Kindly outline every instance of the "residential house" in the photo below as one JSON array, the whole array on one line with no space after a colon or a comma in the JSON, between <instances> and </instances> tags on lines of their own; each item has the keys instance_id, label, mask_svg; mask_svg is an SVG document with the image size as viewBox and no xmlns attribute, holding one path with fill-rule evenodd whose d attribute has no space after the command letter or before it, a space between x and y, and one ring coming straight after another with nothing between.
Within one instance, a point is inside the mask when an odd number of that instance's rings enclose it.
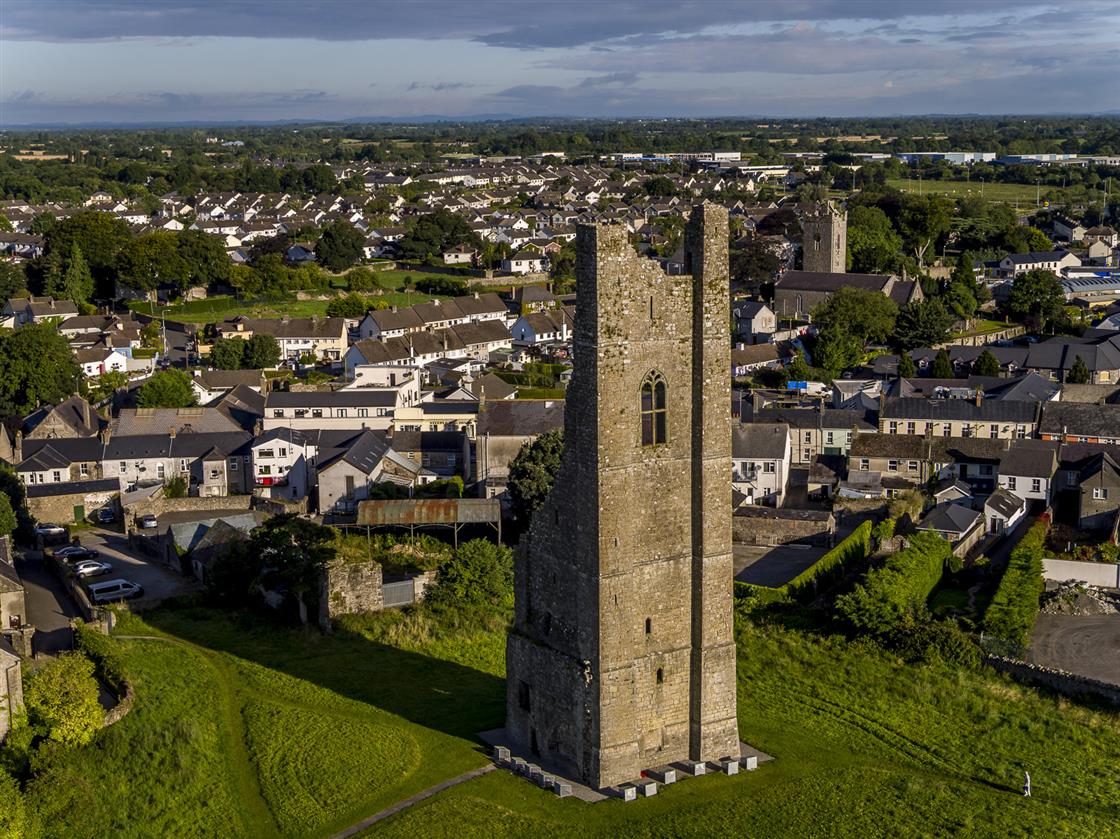
<instances>
[{"instance_id":1,"label":"residential house","mask_svg":"<svg viewBox=\"0 0 1120 839\"><path fill-rule=\"evenodd\" d=\"M984 502L984 518L987 523L988 533L994 534L1012 531L1027 514L1027 502L1022 497L999 486Z\"/></svg>"},{"instance_id":2,"label":"residential house","mask_svg":"<svg viewBox=\"0 0 1120 839\"><path fill-rule=\"evenodd\" d=\"M75 304L67 300L56 300L52 297L32 297L25 298L11 298L5 305L3 311L3 317L12 319L12 325L16 327L32 323L52 322L60 323L79 314Z\"/></svg>"},{"instance_id":3,"label":"residential house","mask_svg":"<svg viewBox=\"0 0 1120 839\"><path fill-rule=\"evenodd\" d=\"M732 433L732 488L746 497L746 503L781 507L785 500L791 457L789 427L782 423L736 424Z\"/></svg>"},{"instance_id":4,"label":"residential house","mask_svg":"<svg viewBox=\"0 0 1120 839\"><path fill-rule=\"evenodd\" d=\"M509 311L497 294L491 292L474 294L441 301L437 299L429 303L370 311L360 323L358 329L359 339L373 339L401 337L407 334L487 321L505 321Z\"/></svg>"},{"instance_id":5,"label":"residential house","mask_svg":"<svg viewBox=\"0 0 1120 839\"><path fill-rule=\"evenodd\" d=\"M113 372L127 373L128 369L129 357L119 350L110 348L91 348L74 351L75 360L81 370L84 377L90 379L97 378L106 373Z\"/></svg>"},{"instance_id":6,"label":"residential house","mask_svg":"<svg viewBox=\"0 0 1120 839\"><path fill-rule=\"evenodd\" d=\"M290 500L299 500L307 497L310 492L314 473L312 464L318 447L309 436L300 431L285 427L276 427L263 432L254 439L250 448L254 491L266 497Z\"/></svg>"},{"instance_id":7,"label":"residential house","mask_svg":"<svg viewBox=\"0 0 1120 839\"><path fill-rule=\"evenodd\" d=\"M1070 443L1095 443L1109 445L1120 444L1120 404L1093 404L1062 402L1055 402L1044 405L1038 429L1041 440L1055 440Z\"/></svg>"},{"instance_id":8,"label":"residential house","mask_svg":"<svg viewBox=\"0 0 1120 839\"><path fill-rule=\"evenodd\" d=\"M750 344L768 343L777 328L777 320L775 314L766 304L759 301L741 300L732 302L732 310L736 323L736 334L740 340Z\"/></svg>"},{"instance_id":9,"label":"residential house","mask_svg":"<svg viewBox=\"0 0 1120 839\"><path fill-rule=\"evenodd\" d=\"M916 526L917 531L934 533L943 537L952 545L953 553L959 557L965 556L985 535L985 521L984 514L960 504L947 503L932 507Z\"/></svg>"},{"instance_id":10,"label":"residential house","mask_svg":"<svg viewBox=\"0 0 1120 839\"><path fill-rule=\"evenodd\" d=\"M264 370L194 370L192 380L192 390L196 393L199 405L208 405L236 388L243 386L256 393L260 393L265 387Z\"/></svg>"},{"instance_id":11,"label":"residential house","mask_svg":"<svg viewBox=\"0 0 1120 839\"><path fill-rule=\"evenodd\" d=\"M321 446L315 459L317 499L317 509L320 514L348 514L356 511L358 502L368 499L372 485L384 482L410 487L426 481L420 466L392 449L383 432L367 430L333 447Z\"/></svg>"},{"instance_id":12,"label":"residential house","mask_svg":"<svg viewBox=\"0 0 1120 839\"><path fill-rule=\"evenodd\" d=\"M999 263L999 270L1005 276L1015 278L1023 275L1033 270L1046 270L1058 275L1065 268L1080 266L1081 262L1080 258L1071 252L1064 250L1045 252L1032 252L1006 255Z\"/></svg>"},{"instance_id":13,"label":"residential house","mask_svg":"<svg viewBox=\"0 0 1120 839\"><path fill-rule=\"evenodd\" d=\"M1078 526L1082 529L1111 529L1120 510L1120 466L1110 453L1100 453L1091 457L1082 465L1078 477Z\"/></svg>"},{"instance_id":14,"label":"residential house","mask_svg":"<svg viewBox=\"0 0 1120 839\"><path fill-rule=\"evenodd\" d=\"M399 406L400 395L398 389L374 389L347 388L334 391L272 391L265 396L263 427L266 431L284 427L302 431L326 429L371 429L386 430L391 426L394 412Z\"/></svg>"},{"instance_id":15,"label":"residential house","mask_svg":"<svg viewBox=\"0 0 1120 839\"><path fill-rule=\"evenodd\" d=\"M525 249L515 253L501 261L501 269L504 273L513 274L541 273L548 270L549 261L546 256L538 252Z\"/></svg>"},{"instance_id":16,"label":"residential house","mask_svg":"<svg viewBox=\"0 0 1120 839\"><path fill-rule=\"evenodd\" d=\"M1078 222L1072 220L1064 217L1056 217L1052 223L1053 230L1056 237L1064 239L1071 242L1082 240L1087 232L1086 228Z\"/></svg>"},{"instance_id":17,"label":"residential house","mask_svg":"<svg viewBox=\"0 0 1120 839\"><path fill-rule=\"evenodd\" d=\"M477 416L477 431L474 441L474 478L479 497L490 498L498 497L508 504L506 493L510 464L525 444L531 442L545 432L562 429L564 420L564 400L533 400L487 401L479 406Z\"/></svg>"},{"instance_id":18,"label":"residential house","mask_svg":"<svg viewBox=\"0 0 1120 839\"><path fill-rule=\"evenodd\" d=\"M478 256L478 251L470 246L465 244L461 244L449 249L442 254L444 264L451 265L472 265Z\"/></svg>"},{"instance_id":19,"label":"residential house","mask_svg":"<svg viewBox=\"0 0 1120 839\"><path fill-rule=\"evenodd\" d=\"M295 361L309 355L317 360L340 361L348 347L346 323L344 318L292 318L285 316L279 319L256 319L240 316L217 325L216 329L219 338L240 338L247 340L257 333L272 335L279 344L282 359Z\"/></svg>"},{"instance_id":20,"label":"residential house","mask_svg":"<svg viewBox=\"0 0 1120 839\"><path fill-rule=\"evenodd\" d=\"M1040 502L1043 506L1049 503L1058 463L1058 443L1035 440L1016 441L1000 459L997 482L999 487L1029 502Z\"/></svg>"},{"instance_id":21,"label":"residential house","mask_svg":"<svg viewBox=\"0 0 1120 839\"><path fill-rule=\"evenodd\" d=\"M86 399L78 395L73 395L57 405L39 409L24 418L22 426L25 432L24 438L29 440L63 438L96 437L105 423L92 408Z\"/></svg>"},{"instance_id":22,"label":"residential house","mask_svg":"<svg viewBox=\"0 0 1120 839\"><path fill-rule=\"evenodd\" d=\"M422 468L443 479L459 476L467 480L471 473L471 461L463 456L469 445L466 435L459 431L443 431L423 432L398 430L393 433L391 444L394 451L407 458Z\"/></svg>"},{"instance_id":23,"label":"residential house","mask_svg":"<svg viewBox=\"0 0 1120 839\"><path fill-rule=\"evenodd\" d=\"M791 463L798 467L809 467L820 455L847 455L855 434L873 434L876 429L867 412L859 410L836 409L823 407L803 407L799 408L764 408L751 411L750 415L752 423L783 423L789 428Z\"/></svg>"},{"instance_id":24,"label":"residential house","mask_svg":"<svg viewBox=\"0 0 1120 839\"><path fill-rule=\"evenodd\" d=\"M871 473L881 476L880 483L885 494L890 495L903 490L922 487L932 480L958 479L968 484L974 494L990 493L995 487L1000 460L1010 445L1010 441L985 438L947 438L916 435L900 435L859 433L853 436L849 453L849 482L858 473Z\"/></svg>"},{"instance_id":25,"label":"residential house","mask_svg":"<svg viewBox=\"0 0 1120 839\"><path fill-rule=\"evenodd\" d=\"M733 378L739 378L746 377L759 370L775 368L781 366L782 360L781 350L778 345L767 343L748 345L739 342L731 351L731 374Z\"/></svg>"},{"instance_id":26,"label":"residential house","mask_svg":"<svg viewBox=\"0 0 1120 839\"><path fill-rule=\"evenodd\" d=\"M880 433L889 434L926 435L948 437L984 437L992 439L1021 439L1033 437L1038 424L1039 404L1031 402L986 399L980 394L973 399L930 399L918 397L881 397L878 424Z\"/></svg>"},{"instance_id":27,"label":"residential house","mask_svg":"<svg viewBox=\"0 0 1120 839\"><path fill-rule=\"evenodd\" d=\"M556 343L568 343L571 339L574 323L574 312L567 307L530 312L522 315L510 329L513 343L524 346L537 346Z\"/></svg>"}]
</instances>

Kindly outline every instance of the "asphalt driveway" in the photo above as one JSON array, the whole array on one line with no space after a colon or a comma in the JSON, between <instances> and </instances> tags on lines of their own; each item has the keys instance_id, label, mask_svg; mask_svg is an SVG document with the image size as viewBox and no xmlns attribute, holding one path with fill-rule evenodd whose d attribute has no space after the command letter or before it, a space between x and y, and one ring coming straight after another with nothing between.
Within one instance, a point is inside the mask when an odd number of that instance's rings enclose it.
<instances>
[{"instance_id":1,"label":"asphalt driveway","mask_svg":"<svg viewBox=\"0 0 1120 839\"><path fill-rule=\"evenodd\" d=\"M144 588L144 596L140 602L145 605L151 605L161 600L197 590L194 582L162 566L152 563L131 550L126 539L121 533L102 529L84 530L78 537L83 546L99 550L101 559L113 564L113 571L98 579L105 580L122 578L139 584Z\"/></svg>"}]
</instances>

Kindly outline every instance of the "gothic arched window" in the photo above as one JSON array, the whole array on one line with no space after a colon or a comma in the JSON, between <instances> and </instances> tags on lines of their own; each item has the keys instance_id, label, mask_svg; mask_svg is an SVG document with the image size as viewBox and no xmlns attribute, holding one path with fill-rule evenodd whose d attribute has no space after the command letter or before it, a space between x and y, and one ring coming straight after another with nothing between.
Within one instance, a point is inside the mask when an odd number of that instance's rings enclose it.
<instances>
[{"instance_id":1,"label":"gothic arched window","mask_svg":"<svg viewBox=\"0 0 1120 839\"><path fill-rule=\"evenodd\" d=\"M643 447L667 443L667 410L666 387L664 379L660 373L655 371L648 374L641 386L641 434Z\"/></svg>"}]
</instances>

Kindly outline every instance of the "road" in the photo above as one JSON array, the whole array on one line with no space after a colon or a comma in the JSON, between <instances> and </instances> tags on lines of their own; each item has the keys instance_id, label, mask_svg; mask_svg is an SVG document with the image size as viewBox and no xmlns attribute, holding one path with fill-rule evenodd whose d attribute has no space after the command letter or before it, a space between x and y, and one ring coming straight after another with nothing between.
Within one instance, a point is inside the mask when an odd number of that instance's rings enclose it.
<instances>
[{"instance_id":1,"label":"road","mask_svg":"<svg viewBox=\"0 0 1120 839\"><path fill-rule=\"evenodd\" d=\"M1079 616L1041 614L1032 631L1027 659L1033 663L1066 671L1113 684L1120 684L1120 615Z\"/></svg>"},{"instance_id":2,"label":"road","mask_svg":"<svg viewBox=\"0 0 1120 839\"><path fill-rule=\"evenodd\" d=\"M34 654L52 655L73 648L73 636L69 620L80 616L75 605L62 584L47 566L40 553L28 551L14 561L24 586L28 622L36 628L33 644Z\"/></svg>"}]
</instances>

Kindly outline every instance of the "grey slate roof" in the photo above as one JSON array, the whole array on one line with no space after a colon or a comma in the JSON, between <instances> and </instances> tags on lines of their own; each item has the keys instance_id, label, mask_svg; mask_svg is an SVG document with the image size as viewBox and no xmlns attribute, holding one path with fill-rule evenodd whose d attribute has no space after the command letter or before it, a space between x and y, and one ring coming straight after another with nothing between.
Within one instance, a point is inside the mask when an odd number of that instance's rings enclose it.
<instances>
[{"instance_id":1,"label":"grey slate roof","mask_svg":"<svg viewBox=\"0 0 1120 839\"><path fill-rule=\"evenodd\" d=\"M528 437L563 428L565 400L507 400L492 402L488 401L480 406L477 421L477 435Z\"/></svg>"},{"instance_id":2,"label":"grey slate roof","mask_svg":"<svg viewBox=\"0 0 1120 839\"><path fill-rule=\"evenodd\" d=\"M781 459L789 452L788 426L783 423L755 423L745 424L739 423L732 430L732 457L738 459Z\"/></svg>"},{"instance_id":3,"label":"grey slate roof","mask_svg":"<svg viewBox=\"0 0 1120 839\"><path fill-rule=\"evenodd\" d=\"M882 291L891 279L891 275L873 274L858 274L852 273L838 274L792 270L785 273L775 284L776 289L806 291L833 292L842 287L850 287L875 291Z\"/></svg>"},{"instance_id":4,"label":"grey slate roof","mask_svg":"<svg viewBox=\"0 0 1120 839\"><path fill-rule=\"evenodd\" d=\"M897 420L962 421L988 423L1008 422L1013 423L1033 423L1036 418L1036 403L1011 400L996 400L982 399L979 406L973 400L959 399L928 399L917 397L887 397L880 411L880 419Z\"/></svg>"},{"instance_id":5,"label":"grey slate roof","mask_svg":"<svg viewBox=\"0 0 1120 839\"><path fill-rule=\"evenodd\" d=\"M1044 434L1120 438L1120 405L1107 404L1103 405L1055 402L1043 405L1039 431Z\"/></svg>"},{"instance_id":6,"label":"grey slate roof","mask_svg":"<svg viewBox=\"0 0 1120 839\"><path fill-rule=\"evenodd\" d=\"M985 503L985 511L991 509L1005 518L1010 518L1022 509L1025 504L1025 500L1003 488L999 487L989 496Z\"/></svg>"},{"instance_id":7,"label":"grey slate roof","mask_svg":"<svg viewBox=\"0 0 1120 839\"><path fill-rule=\"evenodd\" d=\"M348 389L349 390L295 392L277 391L269 392L264 403L266 411L276 408L354 407L392 407L396 405L397 394L391 390L378 390Z\"/></svg>"},{"instance_id":8,"label":"grey slate roof","mask_svg":"<svg viewBox=\"0 0 1120 839\"><path fill-rule=\"evenodd\" d=\"M921 530L934 530L958 534L966 533L983 517L981 513L959 504L949 503L944 503L938 505L929 512L917 527Z\"/></svg>"}]
</instances>

